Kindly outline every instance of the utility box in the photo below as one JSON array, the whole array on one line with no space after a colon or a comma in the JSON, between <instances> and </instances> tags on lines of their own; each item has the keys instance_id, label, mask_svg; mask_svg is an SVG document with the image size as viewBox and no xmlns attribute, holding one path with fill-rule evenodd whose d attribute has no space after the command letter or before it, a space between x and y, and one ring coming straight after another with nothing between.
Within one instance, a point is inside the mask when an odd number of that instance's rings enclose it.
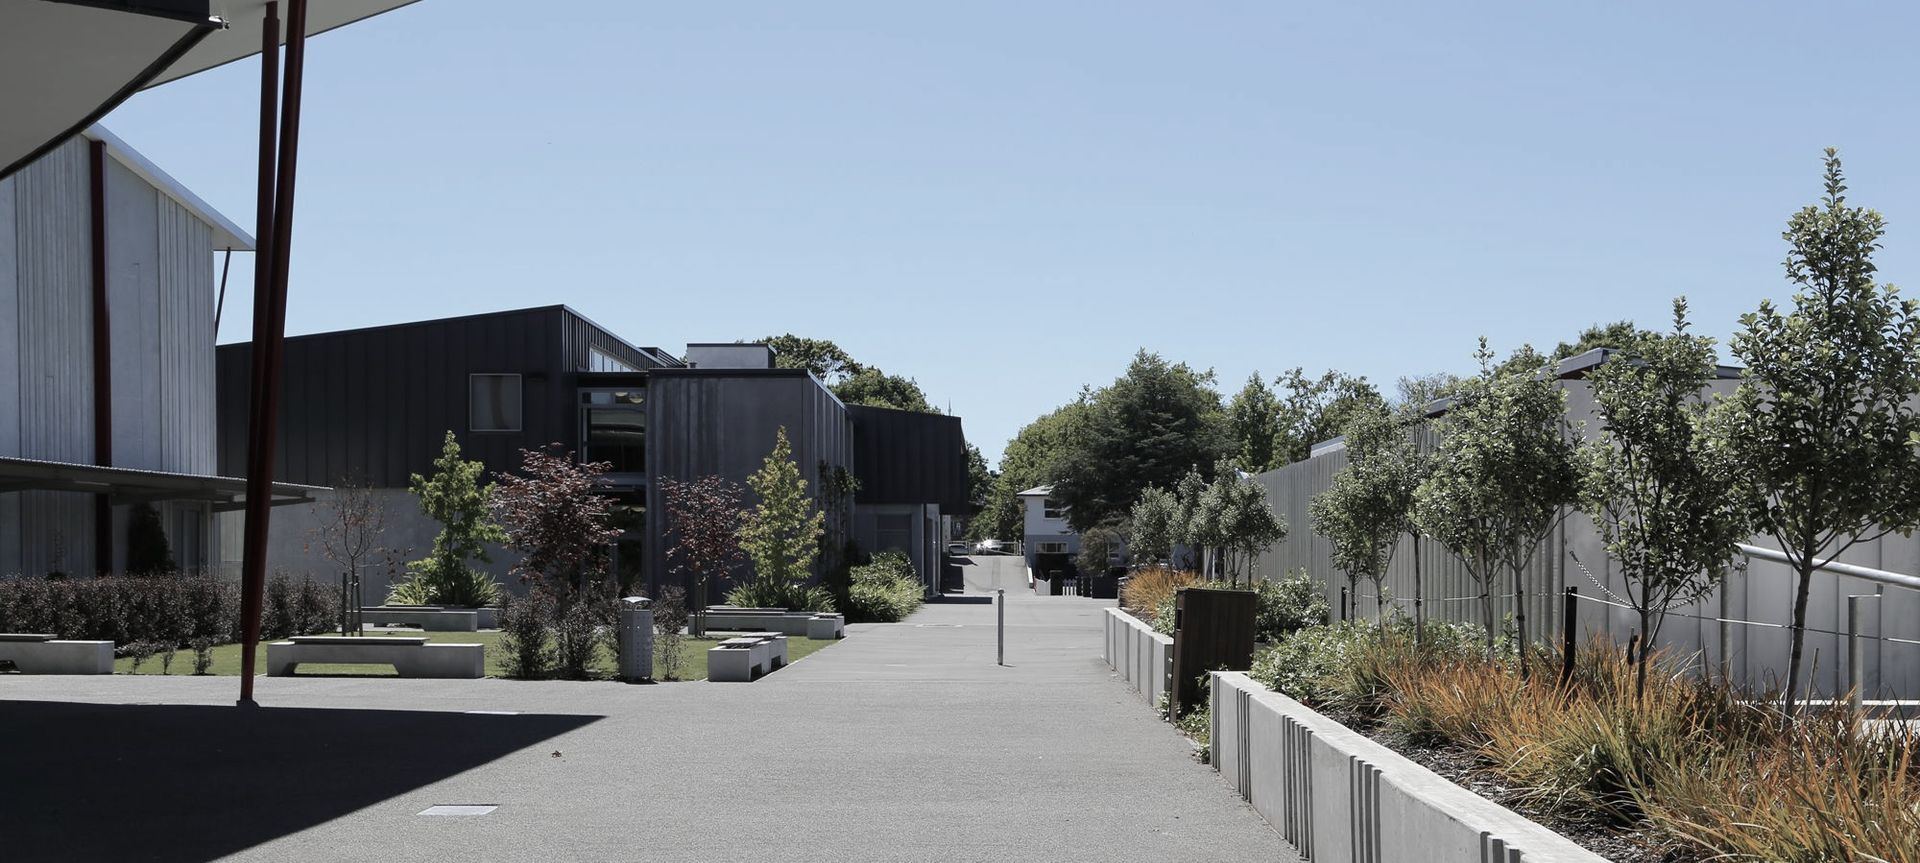
<instances>
[{"instance_id":1,"label":"utility box","mask_svg":"<svg viewBox=\"0 0 1920 863\"><path fill-rule=\"evenodd\" d=\"M1173 654L1172 708L1176 717L1194 706L1206 703L1209 695L1198 679L1212 670L1246 670L1250 668L1255 644L1256 595L1253 591L1189 587L1176 590Z\"/></svg>"},{"instance_id":2,"label":"utility box","mask_svg":"<svg viewBox=\"0 0 1920 863\"><path fill-rule=\"evenodd\" d=\"M654 646L654 612L650 609L651 600L642 596L631 596L620 599L620 643L619 671L621 679L632 682L652 679Z\"/></svg>"}]
</instances>

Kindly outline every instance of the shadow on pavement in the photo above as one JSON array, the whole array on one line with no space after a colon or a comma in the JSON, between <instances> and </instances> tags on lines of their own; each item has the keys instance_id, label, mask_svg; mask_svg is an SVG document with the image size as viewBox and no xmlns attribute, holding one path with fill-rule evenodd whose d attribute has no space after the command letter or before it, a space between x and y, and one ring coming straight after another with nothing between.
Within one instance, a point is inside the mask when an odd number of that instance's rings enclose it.
<instances>
[{"instance_id":1,"label":"shadow on pavement","mask_svg":"<svg viewBox=\"0 0 1920 863\"><path fill-rule=\"evenodd\" d=\"M488 715L417 711L92 704L0 701L0 785L7 799L0 807L0 858L11 862L103 860L204 861L243 850L405 793L591 723L601 717L565 715Z\"/></svg>"}]
</instances>

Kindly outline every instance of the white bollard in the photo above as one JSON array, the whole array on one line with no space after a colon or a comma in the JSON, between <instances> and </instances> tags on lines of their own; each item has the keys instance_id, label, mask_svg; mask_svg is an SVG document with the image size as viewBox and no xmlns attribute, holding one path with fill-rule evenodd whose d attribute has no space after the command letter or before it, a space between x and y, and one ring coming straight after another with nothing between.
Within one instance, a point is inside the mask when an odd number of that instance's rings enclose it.
<instances>
[{"instance_id":1,"label":"white bollard","mask_svg":"<svg viewBox=\"0 0 1920 863\"><path fill-rule=\"evenodd\" d=\"M997 627L997 664L1004 667L1005 589L997 589L998 622Z\"/></svg>"}]
</instances>

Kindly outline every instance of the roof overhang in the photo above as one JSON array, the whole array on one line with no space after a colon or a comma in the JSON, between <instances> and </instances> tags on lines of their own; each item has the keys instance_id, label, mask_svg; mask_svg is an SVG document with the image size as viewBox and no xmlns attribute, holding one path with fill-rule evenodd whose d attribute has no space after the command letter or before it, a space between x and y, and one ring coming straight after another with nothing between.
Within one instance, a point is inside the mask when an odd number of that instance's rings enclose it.
<instances>
[{"instance_id":1,"label":"roof overhang","mask_svg":"<svg viewBox=\"0 0 1920 863\"><path fill-rule=\"evenodd\" d=\"M115 504L179 500L211 502L215 511L239 510L245 506L246 479L240 478L142 470L6 457L0 457L0 493L36 490L107 494ZM331 490L325 487L274 482L272 506L313 503L317 493Z\"/></svg>"},{"instance_id":2,"label":"roof overhang","mask_svg":"<svg viewBox=\"0 0 1920 863\"><path fill-rule=\"evenodd\" d=\"M94 123L139 90L250 56L261 50L265 0L8 0L0 5L0 178L4 178ZM307 33L316 34L411 3L416 0L310 0Z\"/></svg>"}]
</instances>

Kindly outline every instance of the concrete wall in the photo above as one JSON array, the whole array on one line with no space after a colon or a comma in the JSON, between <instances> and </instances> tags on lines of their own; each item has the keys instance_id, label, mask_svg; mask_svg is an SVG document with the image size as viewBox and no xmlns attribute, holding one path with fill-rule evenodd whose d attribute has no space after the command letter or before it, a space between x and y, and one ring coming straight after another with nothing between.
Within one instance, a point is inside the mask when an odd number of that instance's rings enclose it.
<instances>
[{"instance_id":1,"label":"concrete wall","mask_svg":"<svg viewBox=\"0 0 1920 863\"><path fill-rule=\"evenodd\" d=\"M1103 657L1129 687L1143 698L1149 706L1158 708L1160 698L1170 687L1172 671L1172 638L1153 631L1150 625L1117 608L1106 608L1103 615L1104 637Z\"/></svg>"},{"instance_id":2,"label":"concrete wall","mask_svg":"<svg viewBox=\"0 0 1920 863\"><path fill-rule=\"evenodd\" d=\"M1790 622L1794 575L1783 565L1755 560L1744 574L1736 572L1727 579L1724 611L1718 591L1695 604L1672 609L1657 641L1680 657L1696 657L1704 667L1719 668L1719 618L1754 620L1771 626L1729 625L1733 678L1756 691L1780 684L1786 679L1789 633L1778 625ZM1630 587L1610 558L1589 517L1571 509L1560 527L1538 548L1523 581L1529 632L1538 641L1560 638L1566 585L1580 593L1576 632L1580 638L1603 636L1623 645L1639 625L1633 612L1600 604L1596 598L1627 598ZM1334 613L1345 578L1331 563L1329 542L1314 532L1308 510L1312 497L1325 490L1348 457L1339 449L1258 476L1270 503L1290 526L1290 537L1261 556L1259 574L1272 579L1303 567L1322 583ZM1844 692L1848 685L1845 638L1830 633L1846 632L1846 596L1858 594L1877 595L1883 591L1860 579L1816 571L1810 598L1803 674L1818 692L1829 696ZM1419 543L1419 594L1428 618L1484 624L1477 596L1481 590L1457 558L1435 541ZM1920 646L1868 640L1864 665L1868 697L1920 697ZM1920 640L1920 592L1887 587L1882 598L1869 601L1862 633ZM1840 557L1843 562L1908 574L1920 574L1920 539L1894 535L1854 547ZM1411 537L1401 537L1383 583L1401 614L1413 615L1415 595L1415 549ZM1600 425L1586 382L1567 379L1568 417L1592 437ZM1494 620L1502 624L1515 610L1510 576L1495 586ZM1363 582L1355 593L1354 614L1371 618L1380 606L1371 584ZM1415 432L1426 447L1438 441L1431 428ZM1770 536L1750 539L1755 546L1779 548ZM1716 390L1729 390L1733 382L1716 382Z\"/></svg>"},{"instance_id":3,"label":"concrete wall","mask_svg":"<svg viewBox=\"0 0 1920 863\"><path fill-rule=\"evenodd\" d=\"M405 489L379 488L372 493L387 526L377 543L383 550L371 554L361 574L364 601L368 604L383 603L392 582L406 578L404 563L427 557L442 526L423 512L417 497ZM336 584L345 567L327 558L316 530L334 516L334 492L320 492L314 504L274 507L271 516L268 547L268 572L307 575ZM237 581L243 555L244 511L220 513L219 575ZM517 579L508 574L518 555L494 544L488 549L493 562L475 565L495 576L508 591L521 589Z\"/></svg>"},{"instance_id":4,"label":"concrete wall","mask_svg":"<svg viewBox=\"0 0 1920 863\"><path fill-rule=\"evenodd\" d=\"M1212 763L1230 785L1308 860L1366 863L1606 863L1604 859L1533 821L1470 792L1357 733L1236 672L1214 672L1212 690Z\"/></svg>"}]
</instances>

